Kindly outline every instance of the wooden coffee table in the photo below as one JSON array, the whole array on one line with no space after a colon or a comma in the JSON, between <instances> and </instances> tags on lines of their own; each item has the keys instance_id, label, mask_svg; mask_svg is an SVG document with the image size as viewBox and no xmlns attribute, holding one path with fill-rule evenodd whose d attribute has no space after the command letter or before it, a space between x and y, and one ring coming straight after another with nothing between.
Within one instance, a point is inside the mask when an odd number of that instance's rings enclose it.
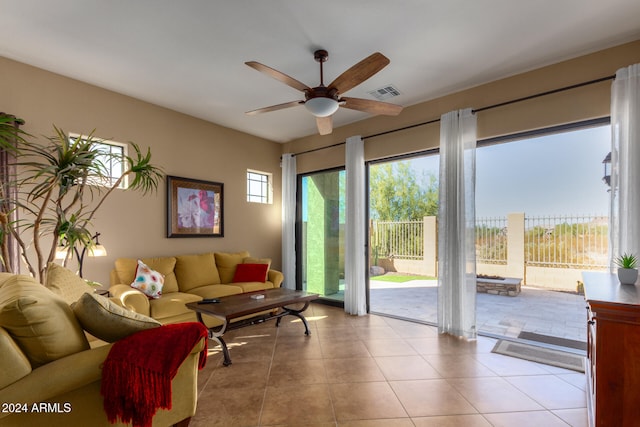
<instances>
[{"instance_id":1,"label":"wooden coffee table","mask_svg":"<svg viewBox=\"0 0 640 427\"><path fill-rule=\"evenodd\" d=\"M198 320L205 325L202 316L204 314L217 318L224 322L221 326L209 328L209 338L215 340L221 345L224 357L224 366L231 365L231 358L226 344L222 336L228 331L273 319L277 319L276 328L284 316L291 315L301 319L304 325L306 335L310 335L308 324L302 313L307 309L311 301L318 298L318 294L282 288L275 288L262 291L233 295L219 298L219 303L200 304L195 302L185 304L188 308L196 312ZM302 308L296 309L287 306L303 303ZM264 295L263 299L253 299L253 295ZM257 314L268 310L273 310L268 313ZM239 320L233 320L246 316L250 317Z\"/></svg>"}]
</instances>

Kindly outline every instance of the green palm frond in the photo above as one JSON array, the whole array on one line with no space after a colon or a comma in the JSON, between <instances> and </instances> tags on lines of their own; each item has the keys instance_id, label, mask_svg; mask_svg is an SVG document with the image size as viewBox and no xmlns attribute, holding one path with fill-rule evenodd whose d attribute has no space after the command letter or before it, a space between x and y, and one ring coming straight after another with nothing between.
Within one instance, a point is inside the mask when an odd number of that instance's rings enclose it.
<instances>
[{"instance_id":1,"label":"green palm frond","mask_svg":"<svg viewBox=\"0 0 640 427\"><path fill-rule=\"evenodd\" d=\"M128 156L126 159L129 165L128 173L133 175L133 178L129 184L129 188L137 191L141 191L144 194L155 192L159 182L164 176L163 171L159 168L151 164L151 152L148 148L145 156L137 144L130 143L135 152L135 157Z\"/></svg>"},{"instance_id":2,"label":"green palm frond","mask_svg":"<svg viewBox=\"0 0 640 427\"><path fill-rule=\"evenodd\" d=\"M24 121L15 117L3 114L0 114L0 148L8 151L14 154L14 155L19 153L19 145L25 142L27 137L31 136L18 127L15 126L16 123L24 124Z\"/></svg>"}]
</instances>

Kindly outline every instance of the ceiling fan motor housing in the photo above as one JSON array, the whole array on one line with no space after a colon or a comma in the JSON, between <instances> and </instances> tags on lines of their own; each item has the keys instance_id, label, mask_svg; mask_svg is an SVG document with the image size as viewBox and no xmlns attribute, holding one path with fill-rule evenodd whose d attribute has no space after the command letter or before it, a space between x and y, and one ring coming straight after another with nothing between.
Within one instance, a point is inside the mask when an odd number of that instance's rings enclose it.
<instances>
[{"instance_id":1,"label":"ceiling fan motor housing","mask_svg":"<svg viewBox=\"0 0 640 427\"><path fill-rule=\"evenodd\" d=\"M317 98L319 97L332 99L336 101L340 100L339 99L338 92L335 88L328 88L324 86L319 86L305 91L305 100L307 101L310 99Z\"/></svg>"}]
</instances>

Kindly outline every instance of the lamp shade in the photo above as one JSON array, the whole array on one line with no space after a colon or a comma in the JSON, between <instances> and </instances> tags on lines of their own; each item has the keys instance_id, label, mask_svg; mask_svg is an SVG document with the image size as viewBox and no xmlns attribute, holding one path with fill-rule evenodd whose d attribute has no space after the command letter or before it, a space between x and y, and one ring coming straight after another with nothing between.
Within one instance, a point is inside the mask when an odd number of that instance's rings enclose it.
<instances>
[{"instance_id":1,"label":"lamp shade","mask_svg":"<svg viewBox=\"0 0 640 427\"><path fill-rule=\"evenodd\" d=\"M107 251L105 247L99 243L88 248L88 256L91 257L100 257L107 256Z\"/></svg>"},{"instance_id":2,"label":"lamp shade","mask_svg":"<svg viewBox=\"0 0 640 427\"><path fill-rule=\"evenodd\" d=\"M312 114L317 117L325 117L329 116L333 114L337 111L339 107L339 103L335 99L324 97L316 97L307 100L304 104L308 111Z\"/></svg>"},{"instance_id":3,"label":"lamp shade","mask_svg":"<svg viewBox=\"0 0 640 427\"><path fill-rule=\"evenodd\" d=\"M58 245L56 249L55 255L55 259L59 260L66 259L68 255L69 249L67 246Z\"/></svg>"}]
</instances>

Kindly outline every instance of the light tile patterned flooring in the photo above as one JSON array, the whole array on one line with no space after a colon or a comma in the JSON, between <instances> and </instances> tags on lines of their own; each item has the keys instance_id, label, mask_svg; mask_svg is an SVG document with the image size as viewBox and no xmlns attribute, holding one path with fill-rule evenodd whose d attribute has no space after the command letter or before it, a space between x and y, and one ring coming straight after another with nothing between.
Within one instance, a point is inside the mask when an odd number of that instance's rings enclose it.
<instances>
[{"instance_id":1,"label":"light tile patterned flooring","mask_svg":"<svg viewBox=\"0 0 640 427\"><path fill-rule=\"evenodd\" d=\"M491 353L496 340L485 336L470 342L439 334L434 327L375 315L349 316L340 308L313 303L305 313L310 325L311 335L307 337L299 320L289 316L284 318L279 328L271 321L230 332L226 337L233 363L225 367L218 347L211 341L207 366L199 372L197 412L190 423L191 427L218 426L382 427L481 426L587 426L585 376L576 372Z\"/></svg>"}]
</instances>

